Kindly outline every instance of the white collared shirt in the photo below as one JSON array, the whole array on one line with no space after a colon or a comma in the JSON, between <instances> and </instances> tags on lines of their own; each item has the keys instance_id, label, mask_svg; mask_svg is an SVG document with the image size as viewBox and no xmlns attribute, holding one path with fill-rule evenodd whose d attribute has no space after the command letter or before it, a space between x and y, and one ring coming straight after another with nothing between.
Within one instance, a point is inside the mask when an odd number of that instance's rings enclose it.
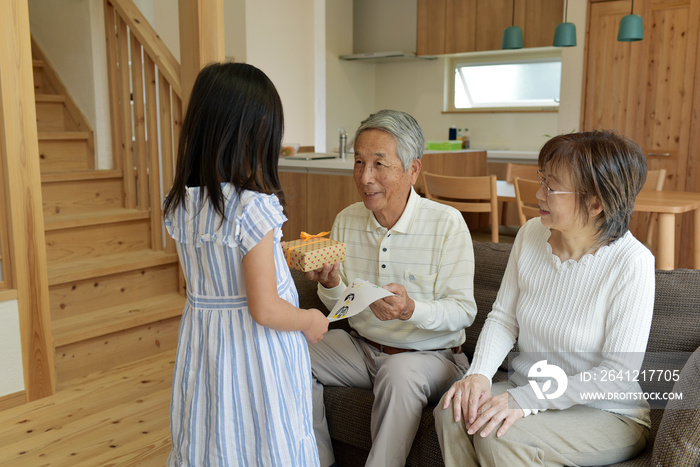
<instances>
[{"instance_id":1,"label":"white collared shirt","mask_svg":"<svg viewBox=\"0 0 700 467\"><path fill-rule=\"evenodd\" d=\"M357 277L381 286L391 283L402 284L415 304L415 311L409 320L378 320L369 308L350 318L350 325L362 336L382 344L396 347L423 350L454 347L462 344L465 338L465 328L473 323L477 310L473 295L474 256L471 236L460 212L453 208L421 197L412 189L407 204L398 222L390 230L382 227L371 212L360 202L347 207L335 219L330 238L346 243L347 258L340 268L340 285L330 290L318 285L318 295L330 310L350 283Z\"/></svg>"}]
</instances>

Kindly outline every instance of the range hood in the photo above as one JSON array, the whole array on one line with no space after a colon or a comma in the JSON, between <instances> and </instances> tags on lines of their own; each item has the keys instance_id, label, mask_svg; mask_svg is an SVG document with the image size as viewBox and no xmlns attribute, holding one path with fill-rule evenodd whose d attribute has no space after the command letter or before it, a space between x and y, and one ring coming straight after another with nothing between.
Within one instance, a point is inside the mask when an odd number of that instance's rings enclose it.
<instances>
[{"instance_id":1,"label":"range hood","mask_svg":"<svg viewBox=\"0 0 700 467\"><path fill-rule=\"evenodd\" d=\"M341 60L358 61L366 61L376 63L416 60L434 60L438 57L432 56L417 56L414 52L394 51L390 51L388 52L371 52L359 53L347 55L343 55L339 57Z\"/></svg>"},{"instance_id":2,"label":"range hood","mask_svg":"<svg viewBox=\"0 0 700 467\"><path fill-rule=\"evenodd\" d=\"M339 56L343 60L350 60L365 61L377 63L388 62L418 60L435 60L434 56L416 56L417 0L353 0L353 53Z\"/></svg>"}]
</instances>

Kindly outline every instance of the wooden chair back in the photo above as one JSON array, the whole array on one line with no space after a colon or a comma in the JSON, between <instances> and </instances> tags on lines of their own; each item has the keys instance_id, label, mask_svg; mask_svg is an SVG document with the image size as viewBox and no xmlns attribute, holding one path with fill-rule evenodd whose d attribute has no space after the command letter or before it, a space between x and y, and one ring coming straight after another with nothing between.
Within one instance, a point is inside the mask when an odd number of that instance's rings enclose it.
<instances>
[{"instance_id":1,"label":"wooden chair back","mask_svg":"<svg viewBox=\"0 0 700 467\"><path fill-rule=\"evenodd\" d=\"M666 169L657 169L655 170L648 170L646 182L642 188L642 191L662 191L666 176ZM657 220L658 214L654 213L650 213L647 225L647 231L645 243L649 246L651 246Z\"/></svg>"},{"instance_id":2,"label":"wooden chair back","mask_svg":"<svg viewBox=\"0 0 700 467\"><path fill-rule=\"evenodd\" d=\"M426 198L451 206L462 212L489 212L491 224L491 238L493 242L498 242L498 204L496 176L492 175L471 177L465 176L448 176L422 172L424 186Z\"/></svg>"},{"instance_id":3,"label":"wooden chair back","mask_svg":"<svg viewBox=\"0 0 700 467\"><path fill-rule=\"evenodd\" d=\"M533 164L525 164L507 163L506 166L505 181L512 183L516 177L527 180L532 180L537 181L538 179L537 174L538 166Z\"/></svg>"},{"instance_id":4,"label":"wooden chair back","mask_svg":"<svg viewBox=\"0 0 700 467\"><path fill-rule=\"evenodd\" d=\"M647 178L645 183L642 189L644 191L662 191L666 176L666 169L660 169L656 170L648 170L647 174Z\"/></svg>"},{"instance_id":5,"label":"wooden chair back","mask_svg":"<svg viewBox=\"0 0 700 467\"><path fill-rule=\"evenodd\" d=\"M536 197L537 191L541 188L540 182L516 177L514 180L515 193L516 197L516 203L520 226L525 224L528 219L535 217L539 217L539 201Z\"/></svg>"}]
</instances>

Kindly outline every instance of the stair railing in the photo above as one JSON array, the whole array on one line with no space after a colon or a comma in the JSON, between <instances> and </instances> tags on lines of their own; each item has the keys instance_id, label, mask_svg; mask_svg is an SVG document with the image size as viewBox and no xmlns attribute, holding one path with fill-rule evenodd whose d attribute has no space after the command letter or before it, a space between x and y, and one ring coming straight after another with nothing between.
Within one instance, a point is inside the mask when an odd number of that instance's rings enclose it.
<instances>
[{"instance_id":1,"label":"stair railing","mask_svg":"<svg viewBox=\"0 0 700 467\"><path fill-rule=\"evenodd\" d=\"M124 179L125 207L142 210L150 210L152 249L175 252L174 244L168 235L164 235L162 219L162 200L172 185L177 146L182 123L182 108L180 80L180 65L172 54L131 0L105 0L106 39L114 162L114 168L122 170Z\"/></svg>"}]
</instances>

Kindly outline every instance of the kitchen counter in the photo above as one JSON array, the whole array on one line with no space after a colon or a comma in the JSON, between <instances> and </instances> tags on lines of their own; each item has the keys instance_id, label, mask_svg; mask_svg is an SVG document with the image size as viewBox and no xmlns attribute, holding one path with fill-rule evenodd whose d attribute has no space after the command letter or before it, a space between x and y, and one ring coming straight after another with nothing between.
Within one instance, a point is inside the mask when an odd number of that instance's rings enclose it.
<instances>
[{"instance_id":1,"label":"kitchen counter","mask_svg":"<svg viewBox=\"0 0 700 467\"><path fill-rule=\"evenodd\" d=\"M279 170L286 172L309 173L339 175L347 175L351 174L353 170L354 160L353 154L351 153L344 159L340 159L334 154L337 158L331 159L305 160L303 159L293 159L281 157L279 160ZM428 150L424 151L424 155L439 154L459 154L482 153L484 150L472 149L452 151ZM327 153L315 153L313 154L328 155Z\"/></svg>"},{"instance_id":2,"label":"kitchen counter","mask_svg":"<svg viewBox=\"0 0 700 467\"><path fill-rule=\"evenodd\" d=\"M282 157L279 160L279 170L286 172L311 173L323 173L335 175L349 175L353 172L354 158L350 154L344 159L339 159L336 154L334 159L321 159L315 160L293 159ZM323 153L313 153L323 155Z\"/></svg>"}]
</instances>

